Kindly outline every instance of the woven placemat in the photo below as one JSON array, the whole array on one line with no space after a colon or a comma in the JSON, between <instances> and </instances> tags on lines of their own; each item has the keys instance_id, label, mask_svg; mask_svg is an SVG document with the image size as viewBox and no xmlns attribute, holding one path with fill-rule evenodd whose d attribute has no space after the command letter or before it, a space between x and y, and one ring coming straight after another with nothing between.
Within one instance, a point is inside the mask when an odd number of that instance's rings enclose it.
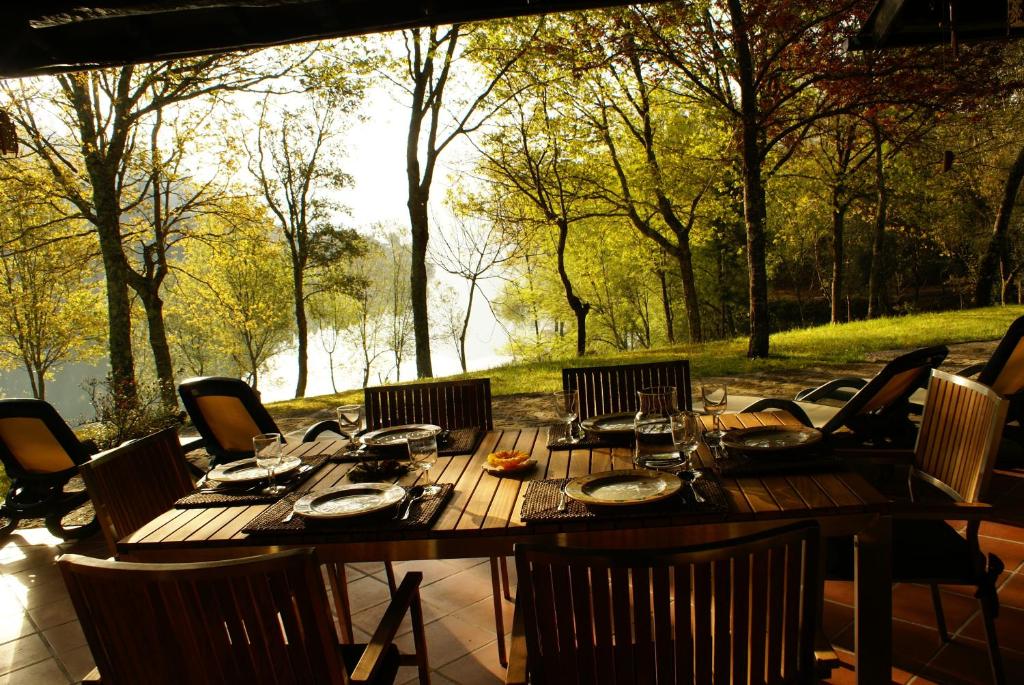
<instances>
[{"instance_id":1,"label":"woven placemat","mask_svg":"<svg viewBox=\"0 0 1024 685\"><path fill-rule=\"evenodd\" d=\"M843 460L830 451L819 451L789 456L750 456L745 454L727 450L724 457L716 460L713 467L722 475L728 477L748 477L766 475L783 475L789 473L815 472L835 470L843 466Z\"/></svg>"},{"instance_id":2,"label":"woven placemat","mask_svg":"<svg viewBox=\"0 0 1024 685\"><path fill-rule=\"evenodd\" d=\"M627 447L632 445L632 436L628 434L586 433L574 443L566 442L567 426L563 423L550 425L547 449L556 451L560 450L606 448L615 447Z\"/></svg>"},{"instance_id":3,"label":"woven placemat","mask_svg":"<svg viewBox=\"0 0 1024 685\"><path fill-rule=\"evenodd\" d=\"M318 456L304 460L299 472L287 480L275 479L275 482L287 485L288 489L284 493L276 495L265 495L259 490L266 485L265 481L253 486L255 491L241 490L218 486L218 492L202 493L198 491L179 499L175 503L175 507L184 508L197 508L217 506L242 506L272 503L279 500L314 475L317 471L327 460L327 456Z\"/></svg>"},{"instance_id":4,"label":"woven placemat","mask_svg":"<svg viewBox=\"0 0 1024 685\"><path fill-rule=\"evenodd\" d=\"M562 478L528 482L520 515L524 522L552 522L577 520L609 519L693 513L707 514L728 512L729 508L728 499L717 478L711 471L703 470L703 476L692 484L704 499L704 503L695 502L689 489L684 482L679 495L649 505L596 507L567 498L567 505L564 511L557 511L561 488L570 479Z\"/></svg>"},{"instance_id":5,"label":"woven placemat","mask_svg":"<svg viewBox=\"0 0 1024 685\"><path fill-rule=\"evenodd\" d=\"M375 532L397 530L425 529L431 527L444 508L454 491L454 486L449 483L441 485L442 491L437 495L418 500L412 503L409 519L396 521L393 517L394 511L390 509L382 513L354 518L321 521L305 519L297 515L287 522L282 521L292 510L296 501L305 493L295 493L287 496L257 516L242 531L253 535L274 534L297 534L327 530L334 530L348 532Z\"/></svg>"},{"instance_id":6,"label":"woven placemat","mask_svg":"<svg viewBox=\"0 0 1024 685\"><path fill-rule=\"evenodd\" d=\"M439 456L460 456L473 454L483 437L486 431L480 428L468 428L447 431L447 437L439 440L438 451ZM352 442L350 447L339 453L330 457L331 461L344 463L388 459L399 459L407 456L404 444L393 447L357 449L359 444Z\"/></svg>"}]
</instances>

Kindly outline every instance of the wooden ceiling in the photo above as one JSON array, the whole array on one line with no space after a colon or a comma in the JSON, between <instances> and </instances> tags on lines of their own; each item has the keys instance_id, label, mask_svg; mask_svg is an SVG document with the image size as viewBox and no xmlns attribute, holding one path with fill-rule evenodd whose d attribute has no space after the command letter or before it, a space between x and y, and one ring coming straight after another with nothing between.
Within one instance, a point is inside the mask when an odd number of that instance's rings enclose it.
<instances>
[{"instance_id":1,"label":"wooden ceiling","mask_svg":"<svg viewBox=\"0 0 1024 685\"><path fill-rule=\"evenodd\" d=\"M625 4L620 0L150 0L3 0L0 4L0 78L35 75L190 56L429 25Z\"/></svg>"},{"instance_id":2,"label":"wooden ceiling","mask_svg":"<svg viewBox=\"0 0 1024 685\"><path fill-rule=\"evenodd\" d=\"M1024 36L1024 0L879 0L859 33L848 42L851 49L873 49L946 44L1017 38Z\"/></svg>"}]
</instances>

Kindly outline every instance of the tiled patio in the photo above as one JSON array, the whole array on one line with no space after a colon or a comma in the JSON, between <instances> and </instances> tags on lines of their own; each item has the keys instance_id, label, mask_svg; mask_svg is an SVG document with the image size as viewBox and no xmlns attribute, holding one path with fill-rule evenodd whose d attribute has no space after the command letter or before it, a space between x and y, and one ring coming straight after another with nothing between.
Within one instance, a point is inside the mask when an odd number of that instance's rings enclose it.
<instances>
[{"instance_id":1,"label":"tiled patio","mask_svg":"<svg viewBox=\"0 0 1024 685\"><path fill-rule=\"evenodd\" d=\"M42 529L21 529L0 545L0 617L0 684L41 685L74 682L93 667L91 656L53 559L66 551L106 557L100 537L76 544L61 543ZM417 569L425 574L422 594L433 683L468 685L501 682L503 671L498 665L494 637L489 564L483 559L398 563L398 571ZM937 635L928 587L904 584L894 587L894 682L918 685L991 682L978 606L969 588L946 588L942 597L952 641L944 646ZM997 624L1009 683L1024 682L1024 529L1012 524L1024 522L1024 470L998 471L990 490L1003 522L983 525L983 548L1002 557L1007 569L1000 580L1001 611ZM381 615L389 595L381 564L359 564L347 567L356 638L365 640ZM830 683L853 683L852 583L829 583L826 589L825 628L845 663L834 672ZM406 667L398 682L415 681L415 670ZM412 647L408 629L398 640L404 650ZM506 626L511 624L512 604L505 601Z\"/></svg>"}]
</instances>

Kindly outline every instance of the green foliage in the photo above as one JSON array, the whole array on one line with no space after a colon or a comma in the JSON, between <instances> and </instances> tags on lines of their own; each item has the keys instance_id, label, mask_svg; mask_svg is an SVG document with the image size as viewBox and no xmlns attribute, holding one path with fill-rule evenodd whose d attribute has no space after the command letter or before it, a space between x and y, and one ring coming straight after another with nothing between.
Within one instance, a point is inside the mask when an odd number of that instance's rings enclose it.
<instances>
[{"instance_id":1,"label":"green foliage","mask_svg":"<svg viewBox=\"0 0 1024 685\"><path fill-rule=\"evenodd\" d=\"M78 431L79 439L92 439L100 449L108 449L119 445L126 441L143 437L165 428L181 425L181 417L176 409L167 408L162 401L158 383L137 383L132 393L127 393L109 376L102 381L94 381L86 385L95 413L95 422Z\"/></svg>"}]
</instances>

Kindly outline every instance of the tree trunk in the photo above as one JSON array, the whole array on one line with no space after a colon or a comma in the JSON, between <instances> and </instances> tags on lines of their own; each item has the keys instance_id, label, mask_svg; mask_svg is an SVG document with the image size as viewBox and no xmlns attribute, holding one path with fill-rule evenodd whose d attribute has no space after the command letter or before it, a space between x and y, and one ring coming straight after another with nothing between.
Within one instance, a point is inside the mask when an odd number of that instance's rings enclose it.
<instances>
[{"instance_id":1,"label":"tree trunk","mask_svg":"<svg viewBox=\"0 0 1024 685\"><path fill-rule=\"evenodd\" d=\"M45 401L46 399L45 384L45 372L42 370L37 370L36 379L34 383L34 395L37 399Z\"/></svg>"},{"instance_id":2,"label":"tree trunk","mask_svg":"<svg viewBox=\"0 0 1024 685\"><path fill-rule=\"evenodd\" d=\"M874 133L875 159L876 199L873 238L869 270L867 319L871 319L882 314L887 309L884 282L885 276L885 234L887 219L887 208L888 196L884 171L883 143L880 130L876 122L873 126Z\"/></svg>"},{"instance_id":3,"label":"tree trunk","mask_svg":"<svg viewBox=\"0 0 1024 685\"><path fill-rule=\"evenodd\" d=\"M701 326L701 320L692 262L692 256L687 236L687 241L680 240L677 256L682 281L684 301L686 311L690 342L699 343L703 341Z\"/></svg>"},{"instance_id":4,"label":"tree trunk","mask_svg":"<svg viewBox=\"0 0 1024 685\"><path fill-rule=\"evenodd\" d=\"M468 372L466 350L466 340L471 314L476 286L476 279L475 277L470 280L470 289L465 316L459 338L459 357L463 373Z\"/></svg>"},{"instance_id":5,"label":"tree trunk","mask_svg":"<svg viewBox=\"0 0 1024 685\"><path fill-rule=\"evenodd\" d=\"M305 306L303 265L293 263L293 287L297 342L298 370L297 381L295 393L296 398L305 397L308 372L308 324Z\"/></svg>"},{"instance_id":6,"label":"tree trunk","mask_svg":"<svg viewBox=\"0 0 1024 685\"><path fill-rule=\"evenodd\" d=\"M177 399L172 359L163 318L163 302L155 290L158 285L151 291L141 292L136 288L143 305L147 320L148 336L151 349L154 356L154 363L159 385L162 403L169 409L175 409L177 405Z\"/></svg>"},{"instance_id":7,"label":"tree trunk","mask_svg":"<svg viewBox=\"0 0 1024 685\"><path fill-rule=\"evenodd\" d=\"M842 187L837 187L833 189L832 228L832 255L833 261L831 291L831 315L830 322L834 324L840 322L840 303L843 298L843 285L845 261L844 252L844 228L846 207L841 204Z\"/></svg>"},{"instance_id":8,"label":"tree trunk","mask_svg":"<svg viewBox=\"0 0 1024 685\"><path fill-rule=\"evenodd\" d=\"M427 300L428 294L426 259L429 235L427 206L428 194L417 189L410 181L410 195L408 205L411 223L411 244L410 293L412 302L413 326L417 371L417 375L421 378L432 377L432 363L431 358L429 316Z\"/></svg>"},{"instance_id":9,"label":"tree trunk","mask_svg":"<svg viewBox=\"0 0 1024 685\"><path fill-rule=\"evenodd\" d=\"M991 304L993 287L1000 260L1007 250L1007 233L1014 204L1024 176L1024 146L1022 146L1008 174L988 247L979 265L978 274L974 296L975 306L986 306Z\"/></svg>"},{"instance_id":10,"label":"tree trunk","mask_svg":"<svg viewBox=\"0 0 1024 685\"><path fill-rule=\"evenodd\" d=\"M668 290L667 275L664 270L660 269L656 272L660 282L666 329L667 340L670 344L675 342L673 322L673 313L671 301Z\"/></svg>"},{"instance_id":11,"label":"tree trunk","mask_svg":"<svg viewBox=\"0 0 1024 685\"><path fill-rule=\"evenodd\" d=\"M564 254L567 241L569 225L567 221L561 218L558 222L559 234L557 252L557 267L560 279L563 285L567 301L577 320L577 356L581 357L586 355L586 318L591 308L590 304L580 299L575 293L565 267Z\"/></svg>"},{"instance_id":12,"label":"tree trunk","mask_svg":"<svg viewBox=\"0 0 1024 685\"><path fill-rule=\"evenodd\" d=\"M760 139L763 132L759 124L754 68L748 40L747 27L740 0L729 0L728 4L738 69L742 119L742 151L744 198L744 214L746 233L749 288L749 313L750 335L747 354L750 359L769 355L769 328L766 256L766 201L763 183Z\"/></svg>"},{"instance_id":13,"label":"tree trunk","mask_svg":"<svg viewBox=\"0 0 1024 685\"><path fill-rule=\"evenodd\" d=\"M123 249L116 202L113 198L114 192L110 189L109 197L101 197L108 194L97 191L96 198L97 220L96 227L104 266L107 301L111 389L120 396L134 397L136 393L131 335L131 312L128 288L128 265Z\"/></svg>"}]
</instances>

